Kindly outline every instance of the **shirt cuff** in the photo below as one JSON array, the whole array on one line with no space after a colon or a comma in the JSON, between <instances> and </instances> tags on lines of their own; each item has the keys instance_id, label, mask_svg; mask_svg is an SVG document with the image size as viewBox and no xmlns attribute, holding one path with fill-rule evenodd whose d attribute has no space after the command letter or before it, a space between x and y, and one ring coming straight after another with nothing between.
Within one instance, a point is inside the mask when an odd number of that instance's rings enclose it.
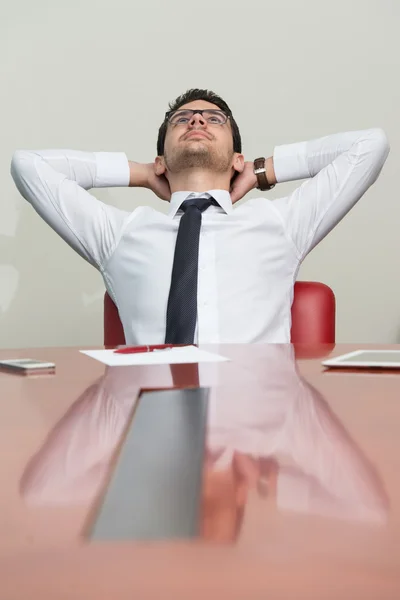
<instances>
[{"instance_id":1,"label":"shirt cuff","mask_svg":"<svg viewBox=\"0 0 400 600\"><path fill-rule=\"evenodd\" d=\"M126 154L122 152L121 153L99 152L95 152L96 168L96 175L94 187L98 188L109 187L124 187L129 186L130 176L130 172L128 160Z\"/></svg>"},{"instance_id":2,"label":"shirt cuff","mask_svg":"<svg viewBox=\"0 0 400 600\"><path fill-rule=\"evenodd\" d=\"M311 176L308 168L307 151L307 142L297 143L277 146L274 150L274 156L273 156L275 176L278 183L308 178Z\"/></svg>"}]
</instances>

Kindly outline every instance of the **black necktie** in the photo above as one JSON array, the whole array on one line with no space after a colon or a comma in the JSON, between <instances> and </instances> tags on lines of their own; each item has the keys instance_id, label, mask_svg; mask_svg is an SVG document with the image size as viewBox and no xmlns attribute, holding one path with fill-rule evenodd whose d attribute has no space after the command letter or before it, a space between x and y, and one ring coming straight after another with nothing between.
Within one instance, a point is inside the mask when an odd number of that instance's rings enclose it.
<instances>
[{"instance_id":1,"label":"black necktie","mask_svg":"<svg viewBox=\"0 0 400 600\"><path fill-rule=\"evenodd\" d=\"M183 202L181 208L184 212L179 225L176 243L167 311L165 343L178 344L193 344L194 336L197 317L197 293L199 237L203 212L213 204L217 204L213 198L193 198Z\"/></svg>"}]
</instances>

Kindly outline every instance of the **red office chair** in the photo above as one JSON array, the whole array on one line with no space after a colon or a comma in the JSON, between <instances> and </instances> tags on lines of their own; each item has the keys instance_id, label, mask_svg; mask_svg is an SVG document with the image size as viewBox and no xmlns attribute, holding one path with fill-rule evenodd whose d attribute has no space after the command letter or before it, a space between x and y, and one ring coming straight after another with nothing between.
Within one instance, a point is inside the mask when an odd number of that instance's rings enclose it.
<instances>
[{"instance_id":1,"label":"red office chair","mask_svg":"<svg viewBox=\"0 0 400 600\"><path fill-rule=\"evenodd\" d=\"M291 311L292 315L291 342L294 344L306 344L310 345L327 344L335 344L335 325L336 305L334 293L330 287L324 284L317 282L311 282L301 281L295 283L294 292L294 298Z\"/></svg>"},{"instance_id":2,"label":"red office chair","mask_svg":"<svg viewBox=\"0 0 400 600\"><path fill-rule=\"evenodd\" d=\"M327 285L316 282L295 282L294 293L294 300L292 306L292 319L291 340L292 344L304 344L316 346L320 344L335 344L335 297L333 291ZM123 329L116 306L106 291L104 298L104 346L113 347L125 344L125 338Z\"/></svg>"}]
</instances>

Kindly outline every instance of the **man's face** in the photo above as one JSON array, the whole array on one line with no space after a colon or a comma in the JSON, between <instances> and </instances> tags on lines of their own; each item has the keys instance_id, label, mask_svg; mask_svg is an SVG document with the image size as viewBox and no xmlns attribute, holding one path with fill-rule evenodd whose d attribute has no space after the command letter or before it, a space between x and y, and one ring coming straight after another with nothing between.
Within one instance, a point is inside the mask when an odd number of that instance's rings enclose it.
<instances>
[{"instance_id":1,"label":"man's face","mask_svg":"<svg viewBox=\"0 0 400 600\"><path fill-rule=\"evenodd\" d=\"M201 114L195 113L191 119L185 123L180 123L176 125L168 124L164 152L164 159L167 170L172 173L178 173L188 169L199 168L221 173L233 171L234 157L232 132L230 119L223 125L208 123ZM203 100L197 100L180 107L180 110L187 109L211 109L220 110L218 106Z\"/></svg>"}]
</instances>

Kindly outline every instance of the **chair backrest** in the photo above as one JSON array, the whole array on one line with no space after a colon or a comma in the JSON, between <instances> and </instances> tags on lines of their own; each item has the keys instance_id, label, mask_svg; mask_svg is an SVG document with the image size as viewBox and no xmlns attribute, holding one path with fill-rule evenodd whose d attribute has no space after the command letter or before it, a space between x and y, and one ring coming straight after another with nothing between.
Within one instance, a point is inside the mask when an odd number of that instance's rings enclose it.
<instances>
[{"instance_id":1,"label":"chair backrest","mask_svg":"<svg viewBox=\"0 0 400 600\"><path fill-rule=\"evenodd\" d=\"M114 347L125 344L125 337L122 324L120 320L118 310L115 304L107 292L105 292L104 299L104 346Z\"/></svg>"},{"instance_id":2,"label":"chair backrest","mask_svg":"<svg viewBox=\"0 0 400 600\"><path fill-rule=\"evenodd\" d=\"M327 344L335 344L336 306L335 296L331 288L323 283L315 282L300 281L295 283L294 290L294 298L291 311L292 317L291 340L292 344L306 344L310 345Z\"/></svg>"},{"instance_id":3,"label":"chair backrest","mask_svg":"<svg viewBox=\"0 0 400 600\"><path fill-rule=\"evenodd\" d=\"M309 344L314 345L335 343L335 297L331 288L324 284L317 282L308 282L302 281L295 283L294 292L294 300L292 306L292 318L291 341L295 344ZM106 291L104 298L104 345L111 347L125 344L125 338L123 329L116 306Z\"/></svg>"}]
</instances>

